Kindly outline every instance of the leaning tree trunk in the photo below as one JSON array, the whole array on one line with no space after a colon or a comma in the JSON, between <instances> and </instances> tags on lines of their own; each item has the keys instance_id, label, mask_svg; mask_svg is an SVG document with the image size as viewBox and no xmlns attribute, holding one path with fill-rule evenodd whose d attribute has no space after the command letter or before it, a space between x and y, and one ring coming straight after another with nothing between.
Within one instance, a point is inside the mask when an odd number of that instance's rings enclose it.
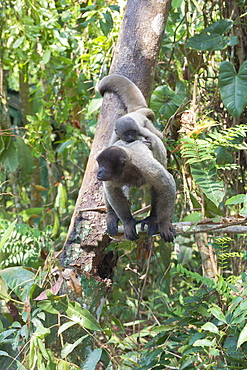
<instances>
[{"instance_id":1,"label":"leaning tree trunk","mask_svg":"<svg viewBox=\"0 0 247 370\"><path fill-rule=\"evenodd\" d=\"M116 263L113 253L104 254L104 249L110 244L110 239L105 233L106 228L105 221L105 208L103 196L102 185L96 178L97 165L95 158L108 145L113 129L113 124L117 118L125 113L125 108L117 96L111 93L106 93L102 105L92 149L72 219L64 249L60 257L63 268L73 270L82 287L82 297L77 296L69 290L68 285L63 285L63 291L81 303L93 314L99 316L102 305L111 285L112 273ZM155 69L162 40L163 33L170 6L171 0L148 0L142 1L128 0L118 41L110 70L110 73L116 73L124 75L133 81L142 91L147 101L150 97ZM76 357L71 360L79 364L84 360L86 349L81 347L81 353L76 352Z\"/></svg>"}]
</instances>

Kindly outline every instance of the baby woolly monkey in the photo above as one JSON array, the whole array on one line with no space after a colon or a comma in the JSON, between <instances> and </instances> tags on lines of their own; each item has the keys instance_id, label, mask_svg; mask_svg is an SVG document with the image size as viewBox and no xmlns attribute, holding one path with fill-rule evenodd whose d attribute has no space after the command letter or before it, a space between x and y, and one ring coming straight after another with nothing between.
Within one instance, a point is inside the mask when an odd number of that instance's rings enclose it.
<instances>
[{"instance_id":1,"label":"baby woolly monkey","mask_svg":"<svg viewBox=\"0 0 247 370\"><path fill-rule=\"evenodd\" d=\"M110 145L113 145L116 141L121 140L128 142L131 142L137 140L139 136L146 137L150 131L161 139L163 138L162 133L154 127L153 123L154 119L154 114L152 110L148 108L145 98L139 88L129 79L121 75L112 74L103 78L98 85L98 89L101 95L103 96L105 92L113 92L117 94L127 108L128 113L117 120L115 124L115 129L111 138Z\"/></svg>"},{"instance_id":2,"label":"baby woolly monkey","mask_svg":"<svg viewBox=\"0 0 247 370\"><path fill-rule=\"evenodd\" d=\"M130 208L130 203L126 190L133 186L151 185L151 210L150 215L143 220L141 226L143 231L145 224L148 228L147 233L150 236L159 232L161 237L168 242L172 242L176 234L171 222L174 208L176 191L173 177L153 156L152 152L148 148L140 139L130 143L129 144L119 139L114 145L107 148L101 152L97 158L99 167L97 175L98 180L104 181L103 182L107 211L107 232L111 235L118 235L118 222L120 218L123 223L125 239L136 240L138 237L136 230L137 221L133 218Z\"/></svg>"},{"instance_id":3,"label":"baby woolly monkey","mask_svg":"<svg viewBox=\"0 0 247 370\"><path fill-rule=\"evenodd\" d=\"M167 152L165 147L161 139L157 135L153 133L148 129L144 127L138 125L136 121L129 117L123 116L116 121L115 126L115 132L118 137L123 141L127 143L130 143L136 140L140 140L152 151L154 158L158 160L166 169L167 165ZM110 144L113 145L116 141Z\"/></svg>"}]
</instances>

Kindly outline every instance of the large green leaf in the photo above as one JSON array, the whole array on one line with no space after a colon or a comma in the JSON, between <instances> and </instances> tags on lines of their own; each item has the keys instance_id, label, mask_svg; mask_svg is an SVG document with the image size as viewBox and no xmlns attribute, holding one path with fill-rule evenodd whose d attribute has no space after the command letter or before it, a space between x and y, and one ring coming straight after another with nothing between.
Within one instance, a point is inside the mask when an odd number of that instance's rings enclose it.
<instances>
[{"instance_id":1,"label":"large green leaf","mask_svg":"<svg viewBox=\"0 0 247 370\"><path fill-rule=\"evenodd\" d=\"M234 22L228 19L224 19L214 23L208 27L204 29L201 33L194 36L189 39L187 46L192 48L196 50L209 51L222 50L228 46L232 46L238 44L238 38L235 36L223 36L223 34L230 30Z\"/></svg>"},{"instance_id":2,"label":"large green leaf","mask_svg":"<svg viewBox=\"0 0 247 370\"><path fill-rule=\"evenodd\" d=\"M229 19L222 19L222 20L212 23L210 26L204 29L204 32L211 33L216 33L222 35L227 32L231 29L233 25L233 21Z\"/></svg>"},{"instance_id":3,"label":"large green leaf","mask_svg":"<svg viewBox=\"0 0 247 370\"><path fill-rule=\"evenodd\" d=\"M2 136L0 140L0 154L1 152L0 158L0 162L5 164L5 166L10 170L8 171L13 172L17 169L18 165L18 160L16 147L12 137Z\"/></svg>"},{"instance_id":4,"label":"large green leaf","mask_svg":"<svg viewBox=\"0 0 247 370\"><path fill-rule=\"evenodd\" d=\"M160 86L155 89L151 97L150 107L155 113L160 112L167 120L176 112L178 108L183 102L186 97L186 90L184 85L180 80L176 86L176 90L174 91L167 85Z\"/></svg>"},{"instance_id":5,"label":"large green leaf","mask_svg":"<svg viewBox=\"0 0 247 370\"><path fill-rule=\"evenodd\" d=\"M247 60L241 66L238 73L236 73L233 64L227 61L223 61L220 66L219 77L219 82L221 97L225 107L233 117L238 118L243 111L247 103Z\"/></svg>"},{"instance_id":6,"label":"large green leaf","mask_svg":"<svg viewBox=\"0 0 247 370\"><path fill-rule=\"evenodd\" d=\"M25 174L29 175L32 173L33 169L33 158L31 155L30 150L28 146L24 141L22 138L18 138L17 136L16 141L18 153L18 158L19 164L22 174L27 175Z\"/></svg>"}]
</instances>

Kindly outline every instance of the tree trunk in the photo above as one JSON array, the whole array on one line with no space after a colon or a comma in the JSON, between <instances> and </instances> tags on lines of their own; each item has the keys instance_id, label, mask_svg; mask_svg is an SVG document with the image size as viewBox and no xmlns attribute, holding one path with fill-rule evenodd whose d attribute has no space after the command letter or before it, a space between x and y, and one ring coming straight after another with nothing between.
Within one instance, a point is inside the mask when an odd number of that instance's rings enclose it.
<instances>
[{"instance_id":1,"label":"tree trunk","mask_svg":"<svg viewBox=\"0 0 247 370\"><path fill-rule=\"evenodd\" d=\"M104 254L104 249L110 244L110 239L105 233L106 228L105 219L105 208L103 196L102 185L96 178L97 165L96 160L97 155L108 145L116 119L125 113L125 108L117 96L112 93L105 93L91 152L75 208L64 249L60 257L60 261L63 267L73 269L82 286L82 297L77 299L95 316L100 314L102 305L111 285L112 279L112 271L116 264L116 259L113 253ZM116 73L124 75L133 81L141 90L148 102L150 97L155 69L162 40L164 28L172 0L146 0L141 2L136 0L129 0L127 4L118 41L110 70L110 73ZM63 292L71 296L68 286L64 284ZM78 351L76 357L71 360L79 364L83 359L78 360Z\"/></svg>"}]
</instances>

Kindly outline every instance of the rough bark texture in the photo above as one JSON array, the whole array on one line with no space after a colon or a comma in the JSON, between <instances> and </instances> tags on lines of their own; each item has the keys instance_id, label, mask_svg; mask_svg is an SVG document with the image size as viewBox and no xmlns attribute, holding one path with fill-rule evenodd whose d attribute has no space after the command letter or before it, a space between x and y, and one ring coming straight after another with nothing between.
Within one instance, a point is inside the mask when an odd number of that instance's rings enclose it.
<instances>
[{"instance_id":1,"label":"rough bark texture","mask_svg":"<svg viewBox=\"0 0 247 370\"><path fill-rule=\"evenodd\" d=\"M104 250L111 240L105 233L106 228L105 219L105 208L103 196L102 184L96 178L97 167L96 156L108 145L116 119L125 113L125 107L114 94L106 93L103 102L91 152L71 223L63 252L60 256L61 266L73 269L82 286L82 297L77 299L94 314L98 313L109 288L112 277L112 271L116 263L114 253L105 254ZM124 75L136 83L148 101L151 93L154 72L158 57L165 25L170 6L171 0L128 0L118 42L115 51L110 72ZM92 300L92 293L89 288L92 284L94 280L94 298L97 297L97 302ZM68 290L65 285L63 292L69 294ZM77 358L76 362L81 363Z\"/></svg>"}]
</instances>

